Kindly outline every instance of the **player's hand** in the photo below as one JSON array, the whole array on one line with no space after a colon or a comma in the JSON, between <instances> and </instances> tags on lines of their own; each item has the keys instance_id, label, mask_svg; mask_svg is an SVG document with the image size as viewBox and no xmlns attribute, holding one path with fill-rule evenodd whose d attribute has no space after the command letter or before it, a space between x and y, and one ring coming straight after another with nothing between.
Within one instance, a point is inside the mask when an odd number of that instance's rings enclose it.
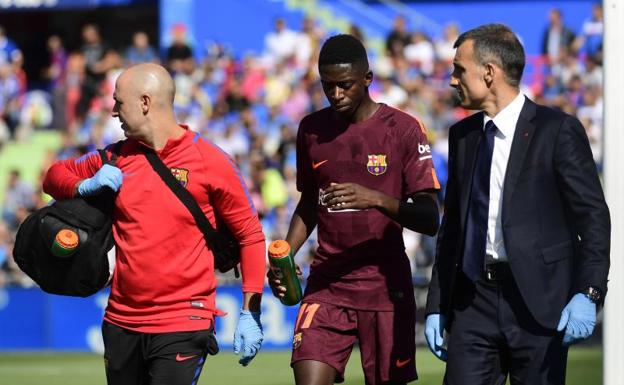
<instances>
[{"instance_id":1,"label":"player's hand","mask_svg":"<svg viewBox=\"0 0 624 385\"><path fill-rule=\"evenodd\" d=\"M284 297L287 290L286 287L281 285L281 281L275 275L270 268L267 273L267 279L270 287L274 296L280 298ZM299 265L295 264L296 271L297 275L302 276L302 271Z\"/></svg>"},{"instance_id":2,"label":"player's hand","mask_svg":"<svg viewBox=\"0 0 624 385\"><path fill-rule=\"evenodd\" d=\"M239 363L243 366L247 366L256 355L260 349L263 341L263 332L260 317L260 312L252 312L248 310L241 310L234 337L234 353L238 355L241 351L243 356L239 359Z\"/></svg>"},{"instance_id":3,"label":"player's hand","mask_svg":"<svg viewBox=\"0 0 624 385\"><path fill-rule=\"evenodd\" d=\"M108 164L104 164L93 177L83 180L78 187L78 192L80 196L88 196L98 194L104 187L108 187L114 191L118 191L118 190L122 184L123 178L121 170L114 166Z\"/></svg>"},{"instance_id":4,"label":"player's hand","mask_svg":"<svg viewBox=\"0 0 624 385\"><path fill-rule=\"evenodd\" d=\"M328 188L324 190L325 193L322 198L325 205L333 210L356 209L361 210L374 208L379 205L380 197L378 192L354 183L332 183Z\"/></svg>"},{"instance_id":5,"label":"player's hand","mask_svg":"<svg viewBox=\"0 0 624 385\"><path fill-rule=\"evenodd\" d=\"M596 321L596 306L585 294L579 293L572 297L570 301L562 311L557 330L562 332L565 328L565 333L563 339L563 345L568 346L574 343L587 338L593 333Z\"/></svg>"},{"instance_id":6,"label":"player's hand","mask_svg":"<svg viewBox=\"0 0 624 385\"><path fill-rule=\"evenodd\" d=\"M427 315L425 326L425 335L429 348L433 354L441 360L447 362L447 350L443 346L443 335L445 324L445 316L437 313Z\"/></svg>"}]
</instances>

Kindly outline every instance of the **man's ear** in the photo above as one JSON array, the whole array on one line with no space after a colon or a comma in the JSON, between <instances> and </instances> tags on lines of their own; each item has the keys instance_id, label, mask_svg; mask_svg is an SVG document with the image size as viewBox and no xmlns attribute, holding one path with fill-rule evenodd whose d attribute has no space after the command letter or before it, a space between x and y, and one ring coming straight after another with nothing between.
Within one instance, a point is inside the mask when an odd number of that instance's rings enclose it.
<instances>
[{"instance_id":1,"label":"man's ear","mask_svg":"<svg viewBox=\"0 0 624 385\"><path fill-rule=\"evenodd\" d=\"M373 74L372 70L368 70L364 76L365 82L366 87L370 86L370 85L372 82L374 77Z\"/></svg>"},{"instance_id":2,"label":"man's ear","mask_svg":"<svg viewBox=\"0 0 624 385\"><path fill-rule=\"evenodd\" d=\"M494 80L495 77L500 70L498 67L491 63L487 63L483 66L484 68L484 72L483 76L485 83L489 86L491 85Z\"/></svg>"},{"instance_id":3,"label":"man's ear","mask_svg":"<svg viewBox=\"0 0 624 385\"><path fill-rule=\"evenodd\" d=\"M148 112L151 106L151 99L150 95L146 94L144 94L140 97L141 103L141 107L143 115L146 115Z\"/></svg>"}]
</instances>

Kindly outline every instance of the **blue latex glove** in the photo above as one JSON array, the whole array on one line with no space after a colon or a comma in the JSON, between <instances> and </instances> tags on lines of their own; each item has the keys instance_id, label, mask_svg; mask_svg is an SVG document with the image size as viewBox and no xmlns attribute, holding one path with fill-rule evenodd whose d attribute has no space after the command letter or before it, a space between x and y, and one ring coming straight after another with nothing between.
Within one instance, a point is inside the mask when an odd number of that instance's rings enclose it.
<instances>
[{"instance_id":1,"label":"blue latex glove","mask_svg":"<svg viewBox=\"0 0 624 385\"><path fill-rule=\"evenodd\" d=\"M247 366L256 355L260 349L263 341L263 334L260 316L260 312L253 312L246 310L241 310L234 337L234 353L238 354L242 351L242 356L238 362L243 366Z\"/></svg>"},{"instance_id":2,"label":"blue latex glove","mask_svg":"<svg viewBox=\"0 0 624 385\"><path fill-rule=\"evenodd\" d=\"M425 326L425 335L429 348L433 354L441 360L446 362L447 358L447 350L442 347L443 343L443 335L445 323L445 316L437 313L427 315Z\"/></svg>"},{"instance_id":3,"label":"blue latex glove","mask_svg":"<svg viewBox=\"0 0 624 385\"><path fill-rule=\"evenodd\" d=\"M565 333L563 339L563 345L568 346L583 339L587 338L592 334L596 321L596 304L590 301L586 294L578 293L572 297L572 298L562 311L557 330L562 332L565 328Z\"/></svg>"},{"instance_id":4,"label":"blue latex glove","mask_svg":"<svg viewBox=\"0 0 624 385\"><path fill-rule=\"evenodd\" d=\"M103 187L108 187L115 191L119 189L122 183L123 177L120 169L105 163L97 172L93 177L83 180L78 187L78 192L80 196L85 196L94 195L100 192Z\"/></svg>"}]
</instances>

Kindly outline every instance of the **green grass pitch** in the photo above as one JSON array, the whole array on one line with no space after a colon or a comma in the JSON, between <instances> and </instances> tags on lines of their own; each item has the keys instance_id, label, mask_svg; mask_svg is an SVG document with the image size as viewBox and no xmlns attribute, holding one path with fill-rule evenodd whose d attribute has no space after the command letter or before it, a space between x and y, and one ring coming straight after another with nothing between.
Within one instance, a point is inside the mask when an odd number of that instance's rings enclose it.
<instances>
[{"instance_id":1,"label":"green grass pitch","mask_svg":"<svg viewBox=\"0 0 624 385\"><path fill-rule=\"evenodd\" d=\"M49 352L51 353L0 353L0 385L102 385L106 383L101 356L93 354ZM209 357L203 371L199 384L210 385L232 384L247 385L285 385L294 383L289 363L290 352L261 351L248 368L239 367L236 356L229 352L223 352L214 357ZM568 363L567 385L595 385L602 384L602 349L598 348L575 348L571 350ZM420 378L414 385L441 385L444 365L434 357L425 349L419 349L417 355L417 365ZM346 385L364 384L359 358L359 351L354 351L346 371Z\"/></svg>"}]
</instances>

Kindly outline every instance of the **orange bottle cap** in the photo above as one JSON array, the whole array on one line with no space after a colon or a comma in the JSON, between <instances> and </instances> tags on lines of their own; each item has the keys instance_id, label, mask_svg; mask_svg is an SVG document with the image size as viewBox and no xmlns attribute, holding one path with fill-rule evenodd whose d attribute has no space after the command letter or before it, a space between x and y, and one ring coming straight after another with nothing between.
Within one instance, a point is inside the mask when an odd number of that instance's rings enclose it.
<instances>
[{"instance_id":1,"label":"orange bottle cap","mask_svg":"<svg viewBox=\"0 0 624 385\"><path fill-rule=\"evenodd\" d=\"M270 257L277 258L284 257L290 254L290 245L284 240L276 240L269 243L268 253Z\"/></svg>"},{"instance_id":2,"label":"orange bottle cap","mask_svg":"<svg viewBox=\"0 0 624 385\"><path fill-rule=\"evenodd\" d=\"M59 246L66 249L72 249L78 246L79 240L78 234L72 230L66 229L62 229L56 235L55 239Z\"/></svg>"}]
</instances>

